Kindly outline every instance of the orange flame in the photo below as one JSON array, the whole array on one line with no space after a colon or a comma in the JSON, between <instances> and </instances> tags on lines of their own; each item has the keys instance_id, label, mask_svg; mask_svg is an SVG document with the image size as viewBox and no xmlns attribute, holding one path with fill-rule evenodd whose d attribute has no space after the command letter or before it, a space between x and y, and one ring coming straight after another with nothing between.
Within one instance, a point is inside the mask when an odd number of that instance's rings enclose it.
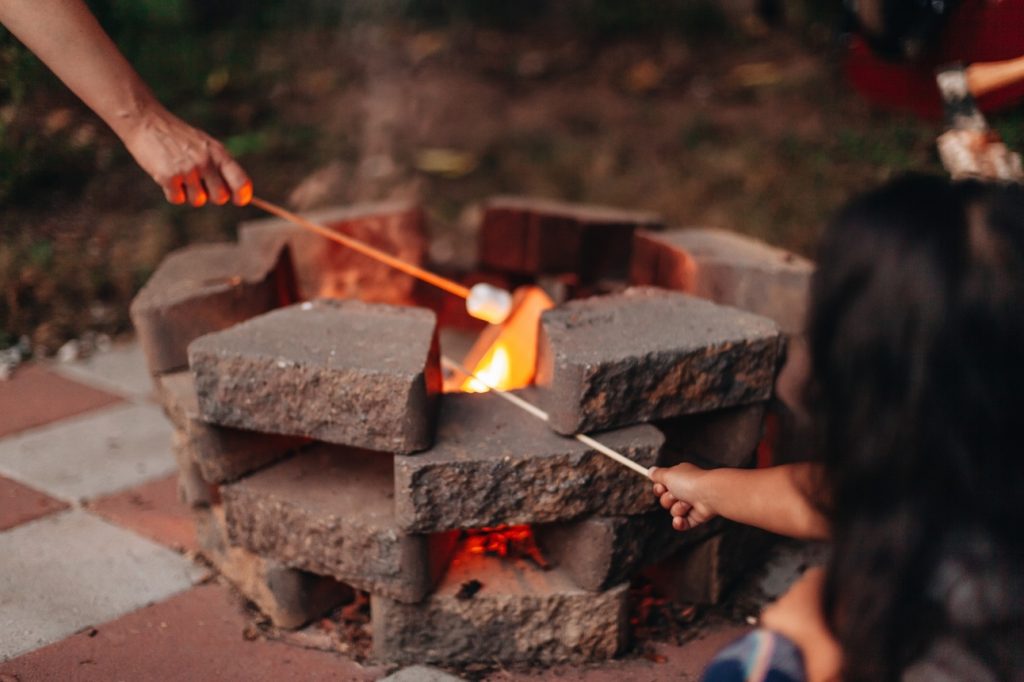
<instances>
[{"instance_id":1,"label":"orange flame","mask_svg":"<svg viewBox=\"0 0 1024 682\"><path fill-rule=\"evenodd\" d=\"M460 387L463 392L479 393L488 391L487 384L503 390L523 388L533 383L536 369L540 317L543 311L553 307L553 302L541 288L527 285L516 290L513 299L513 310L508 319L501 325L491 325L483 331L463 362L483 382L471 377L467 378Z\"/></svg>"}]
</instances>

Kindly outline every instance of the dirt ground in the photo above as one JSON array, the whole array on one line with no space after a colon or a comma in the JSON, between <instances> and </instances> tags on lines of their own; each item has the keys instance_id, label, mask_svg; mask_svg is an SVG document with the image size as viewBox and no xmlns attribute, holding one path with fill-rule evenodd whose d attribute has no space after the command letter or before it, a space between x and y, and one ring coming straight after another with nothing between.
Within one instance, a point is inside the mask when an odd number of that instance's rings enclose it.
<instances>
[{"instance_id":1,"label":"dirt ground","mask_svg":"<svg viewBox=\"0 0 1024 682\"><path fill-rule=\"evenodd\" d=\"M258 32L245 42L213 34L189 62L198 91L169 93L170 108L225 140L253 176L258 194L303 208L400 197L418 197L426 205L434 241L430 255L439 262L469 264L473 257L474 204L492 194L517 193L660 211L673 226L719 226L745 232L812 256L819 228L848 196L902 170L940 170L932 144L942 125L873 111L843 85L831 33L821 27L774 30L743 20L712 37L664 37L585 40L567 30L502 32L471 26L425 29L399 24ZM51 351L88 329L114 333L129 329L126 306L165 252L184 243L232 238L238 221L258 215L254 208L211 207L195 210L165 205L159 190L138 170L110 132L52 79L41 78L18 103L0 106L7 168L0 180L3 219L0 228L0 348L28 334L38 351Z\"/></svg>"}]
</instances>

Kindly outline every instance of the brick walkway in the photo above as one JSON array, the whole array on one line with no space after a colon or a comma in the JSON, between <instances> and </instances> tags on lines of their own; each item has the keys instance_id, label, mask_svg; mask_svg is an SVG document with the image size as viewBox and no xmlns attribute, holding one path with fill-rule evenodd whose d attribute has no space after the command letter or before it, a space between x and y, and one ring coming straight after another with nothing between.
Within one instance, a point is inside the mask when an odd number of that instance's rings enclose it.
<instances>
[{"instance_id":1,"label":"brick walkway","mask_svg":"<svg viewBox=\"0 0 1024 682\"><path fill-rule=\"evenodd\" d=\"M68 365L30 365L19 368L11 381L0 382L0 680L375 680L391 672L381 667L363 667L339 655L243 637L246 617L237 599L188 556L195 544L195 529L186 508L177 499L170 426L151 397L152 387L137 345L127 343L89 361ZM539 678L566 680L694 680L712 652L740 631L728 627L684 647L661 647L662 664L634 659L593 669L545 671ZM493 680L534 679L539 677L499 673ZM410 670L404 680L425 676Z\"/></svg>"}]
</instances>

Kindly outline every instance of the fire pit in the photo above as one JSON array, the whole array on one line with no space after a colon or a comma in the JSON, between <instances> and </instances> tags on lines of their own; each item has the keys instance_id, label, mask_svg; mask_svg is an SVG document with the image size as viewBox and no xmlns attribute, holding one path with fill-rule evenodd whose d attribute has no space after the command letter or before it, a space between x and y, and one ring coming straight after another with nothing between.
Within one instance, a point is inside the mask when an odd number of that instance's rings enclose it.
<instances>
[{"instance_id":1,"label":"fire pit","mask_svg":"<svg viewBox=\"0 0 1024 682\"><path fill-rule=\"evenodd\" d=\"M190 247L169 256L133 302L132 313L166 411L174 423L183 494L200 521L200 542L207 557L278 626L295 627L320 615L361 589L370 595L374 657L386 661L549 663L606 659L622 651L629 639L628 582L643 571L656 583L687 582L673 597L712 602L749 557L720 522L689 533L674 533L644 478L567 435L586 431L643 467L688 460L706 465L752 466L784 341L775 321L666 288L629 288L629 279L662 287L675 257L688 275L676 289L698 286L701 254L693 255L652 214L503 197L488 203L481 228L481 271L461 274L461 280L533 283L516 290L511 317L481 330L435 296L424 296L409 278L272 218L241 226L240 244ZM426 243L422 213L413 205L389 204L339 209L319 216L331 227L420 264ZM440 358L448 339L471 328L479 335L462 362L474 376L442 371ZM498 398L488 386L512 391L551 414L548 424ZM732 276L765 279L764 269L745 247ZM809 264L796 260L785 263L785 287L810 274ZM634 237L643 243L631 258Z\"/></svg>"}]
</instances>

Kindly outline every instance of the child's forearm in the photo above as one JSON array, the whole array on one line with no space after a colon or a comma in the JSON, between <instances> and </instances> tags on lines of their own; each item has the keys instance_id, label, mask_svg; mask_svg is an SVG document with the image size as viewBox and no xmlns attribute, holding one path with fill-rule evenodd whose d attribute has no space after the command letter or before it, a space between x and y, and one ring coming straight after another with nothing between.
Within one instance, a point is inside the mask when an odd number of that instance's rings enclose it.
<instances>
[{"instance_id":1,"label":"child's forearm","mask_svg":"<svg viewBox=\"0 0 1024 682\"><path fill-rule=\"evenodd\" d=\"M148 88L120 53L81 0L1 0L0 5L0 21L50 68L60 79L122 138L151 110L160 108Z\"/></svg>"},{"instance_id":2,"label":"child's forearm","mask_svg":"<svg viewBox=\"0 0 1024 682\"><path fill-rule=\"evenodd\" d=\"M807 539L828 539L829 529L826 520L809 499L819 485L816 479L819 464L791 464L756 470L722 468L705 471L701 476L700 486L705 500L716 513L728 519L783 535Z\"/></svg>"}]
</instances>

